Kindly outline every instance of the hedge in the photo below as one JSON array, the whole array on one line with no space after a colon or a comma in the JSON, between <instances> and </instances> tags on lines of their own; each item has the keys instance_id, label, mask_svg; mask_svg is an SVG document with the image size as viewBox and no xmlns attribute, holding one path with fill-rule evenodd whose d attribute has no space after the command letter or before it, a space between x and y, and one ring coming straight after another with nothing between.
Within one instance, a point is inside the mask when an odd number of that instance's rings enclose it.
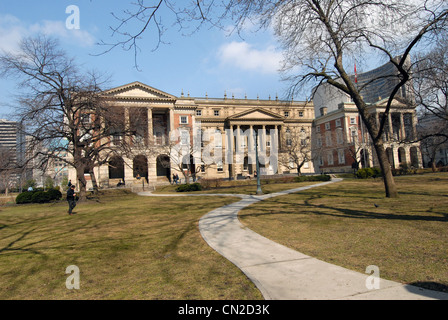
<instances>
[{"instance_id":1,"label":"hedge","mask_svg":"<svg viewBox=\"0 0 448 320\"><path fill-rule=\"evenodd\" d=\"M329 181L331 180L331 176L323 174L323 175L302 176L299 176L294 178L294 182L298 182L315 181Z\"/></svg>"},{"instance_id":2,"label":"hedge","mask_svg":"<svg viewBox=\"0 0 448 320\"><path fill-rule=\"evenodd\" d=\"M62 198L62 194L59 190L55 189L50 189L47 191L43 191L39 190L35 191L26 191L19 194L16 198L16 204L37 203L46 203L48 202L60 200Z\"/></svg>"},{"instance_id":3,"label":"hedge","mask_svg":"<svg viewBox=\"0 0 448 320\"><path fill-rule=\"evenodd\" d=\"M361 168L363 169L359 169L356 173L356 177L360 179L374 178L381 177L381 170L378 168Z\"/></svg>"},{"instance_id":4,"label":"hedge","mask_svg":"<svg viewBox=\"0 0 448 320\"><path fill-rule=\"evenodd\" d=\"M194 184L184 184L177 187L176 190L178 192L184 192L197 191L201 191L202 189L202 188L201 184L197 183L192 183Z\"/></svg>"}]
</instances>

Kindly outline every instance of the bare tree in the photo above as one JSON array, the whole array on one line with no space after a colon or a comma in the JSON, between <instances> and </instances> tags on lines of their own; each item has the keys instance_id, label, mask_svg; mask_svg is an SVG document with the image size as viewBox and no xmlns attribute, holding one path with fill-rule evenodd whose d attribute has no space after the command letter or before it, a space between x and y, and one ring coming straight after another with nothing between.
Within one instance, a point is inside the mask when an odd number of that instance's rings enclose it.
<instances>
[{"instance_id":1,"label":"bare tree","mask_svg":"<svg viewBox=\"0 0 448 320\"><path fill-rule=\"evenodd\" d=\"M426 54L420 55L418 60L414 69L414 85L416 102L420 109L420 117L418 129L419 134L418 138L421 142L422 153L429 158L434 172L436 169L436 153L448 144L448 56L447 52L448 48L448 33L443 33L442 37L436 42L437 46Z\"/></svg>"},{"instance_id":2,"label":"bare tree","mask_svg":"<svg viewBox=\"0 0 448 320\"><path fill-rule=\"evenodd\" d=\"M437 155L440 151L448 148L448 125L446 120L435 115L430 113L431 114L425 114L419 121L417 128L418 138L421 142L421 150L423 155L428 159L430 164L433 171L437 171ZM447 165L444 162L443 165Z\"/></svg>"},{"instance_id":3,"label":"bare tree","mask_svg":"<svg viewBox=\"0 0 448 320\"><path fill-rule=\"evenodd\" d=\"M280 141L281 149L279 152L278 162L282 165L290 170L297 169L297 175L300 176L302 167L308 162L312 162L312 145L311 140L310 133L304 130L299 130L299 128L292 128L293 130L288 128L286 132L282 137L282 140Z\"/></svg>"},{"instance_id":4,"label":"bare tree","mask_svg":"<svg viewBox=\"0 0 448 320\"><path fill-rule=\"evenodd\" d=\"M393 99L403 86L404 87L411 77L411 70L405 65L410 53L425 36L429 36L436 26L445 22L448 12L441 2L434 7L429 7L429 1L416 4L403 1L316 1L297 1L281 4L275 14L265 13L267 19L275 19L276 31L286 48L286 61L285 70L293 70L295 74L287 79L292 82L292 92L302 87L311 80L324 81L346 93L351 97L370 136L377 155L382 172L387 197L394 197L398 195L388 158L384 147L382 138L386 124L385 117L378 123L374 115L367 112L368 104L364 99L362 91L348 70L353 70L354 58L359 60L375 54L384 57L396 67L396 83L390 94L384 114L389 114ZM297 66L302 67L298 71Z\"/></svg>"},{"instance_id":5,"label":"bare tree","mask_svg":"<svg viewBox=\"0 0 448 320\"><path fill-rule=\"evenodd\" d=\"M442 37L436 41L436 46L432 50L425 54L419 55L414 68L414 84L416 103L422 108L421 112L425 115L432 115L444 121L448 121L448 39L448 33L443 33Z\"/></svg>"},{"instance_id":6,"label":"bare tree","mask_svg":"<svg viewBox=\"0 0 448 320\"><path fill-rule=\"evenodd\" d=\"M93 173L93 167L107 161L108 154L116 151L110 142L111 128L121 127L116 123L125 121L100 98L101 86L105 83L102 77L94 72L82 72L73 59L60 49L58 42L54 39L39 36L34 38L26 38L21 42L19 51L14 53L4 53L0 55L0 75L19 80L20 94L18 98L15 115L22 124L25 134L29 137L28 141L29 155L32 154L36 164L43 172L51 159L58 159L75 168L80 192L80 199L85 199L86 184L85 173ZM126 135L127 131L123 128L120 135Z\"/></svg>"},{"instance_id":7,"label":"bare tree","mask_svg":"<svg viewBox=\"0 0 448 320\"><path fill-rule=\"evenodd\" d=\"M448 48L448 34L445 30L435 41L436 46L427 52L419 54L414 69L414 94L416 98L416 103L420 109L420 117L418 127L418 138L421 143L421 149L422 153L429 161L433 171L436 171L437 161L437 153L447 147L448 141L448 56L447 52Z\"/></svg>"}]
</instances>

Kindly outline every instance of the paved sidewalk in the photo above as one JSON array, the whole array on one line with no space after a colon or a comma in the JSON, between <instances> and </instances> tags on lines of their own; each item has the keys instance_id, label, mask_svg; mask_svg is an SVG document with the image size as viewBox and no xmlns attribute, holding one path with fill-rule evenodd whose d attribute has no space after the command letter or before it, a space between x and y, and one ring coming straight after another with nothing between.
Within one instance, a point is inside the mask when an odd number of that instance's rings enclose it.
<instances>
[{"instance_id":1,"label":"paved sidewalk","mask_svg":"<svg viewBox=\"0 0 448 320\"><path fill-rule=\"evenodd\" d=\"M437 299L448 300L448 294L440 292L423 289L386 280L380 278L380 288L369 290L366 286L366 281L370 275L356 272L324 262L283 246L264 237L243 226L238 219L238 212L245 207L257 202L273 197L301 191L341 181L341 179L334 179L331 181L271 194L256 196L227 194L227 196L241 197L241 201L213 210L201 218L199 222L199 229L204 240L215 250L241 269L252 282L259 288L265 299L280 300L391 300L414 300ZM141 195L166 196L180 196L178 195L157 195L142 191ZM217 196L217 194L195 194L195 196Z\"/></svg>"}]
</instances>

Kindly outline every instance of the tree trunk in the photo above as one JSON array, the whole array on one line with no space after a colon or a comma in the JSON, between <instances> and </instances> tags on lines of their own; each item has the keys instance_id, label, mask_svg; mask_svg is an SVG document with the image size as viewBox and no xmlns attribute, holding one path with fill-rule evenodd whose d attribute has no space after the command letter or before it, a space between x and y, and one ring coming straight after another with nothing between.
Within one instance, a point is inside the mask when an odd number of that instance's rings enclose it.
<instances>
[{"instance_id":1,"label":"tree trunk","mask_svg":"<svg viewBox=\"0 0 448 320\"><path fill-rule=\"evenodd\" d=\"M381 141L377 141L374 145L382 173L384 185L385 187L386 197L391 198L398 198L398 193L392 172L388 156Z\"/></svg>"},{"instance_id":2,"label":"tree trunk","mask_svg":"<svg viewBox=\"0 0 448 320\"><path fill-rule=\"evenodd\" d=\"M432 160L431 167L432 168L432 172L436 172L437 170L437 168L435 160L436 159Z\"/></svg>"},{"instance_id":3,"label":"tree trunk","mask_svg":"<svg viewBox=\"0 0 448 320\"><path fill-rule=\"evenodd\" d=\"M97 193L99 188L98 187L97 180L96 182L96 177L94 173L94 169L93 168L89 168L89 174L91 178L93 188L93 192L96 194Z\"/></svg>"},{"instance_id":4,"label":"tree trunk","mask_svg":"<svg viewBox=\"0 0 448 320\"><path fill-rule=\"evenodd\" d=\"M79 201L85 201L86 199L86 188L87 182L84 175L84 167L82 166L76 168L78 184L79 192L78 191Z\"/></svg>"}]
</instances>

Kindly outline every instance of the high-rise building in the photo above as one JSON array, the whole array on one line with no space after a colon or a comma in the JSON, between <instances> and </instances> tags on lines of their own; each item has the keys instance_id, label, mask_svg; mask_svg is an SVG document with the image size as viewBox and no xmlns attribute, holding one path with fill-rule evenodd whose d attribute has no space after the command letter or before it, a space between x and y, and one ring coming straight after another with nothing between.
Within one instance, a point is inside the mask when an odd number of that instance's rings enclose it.
<instances>
[{"instance_id":1,"label":"high-rise building","mask_svg":"<svg viewBox=\"0 0 448 320\"><path fill-rule=\"evenodd\" d=\"M4 119L0 119L0 142L1 164L4 177L2 180L3 188L6 185L12 186L18 182L21 176L22 170L19 169L24 165L25 159L25 136L18 122L10 121Z\"/></svg>"}]
</instances>

